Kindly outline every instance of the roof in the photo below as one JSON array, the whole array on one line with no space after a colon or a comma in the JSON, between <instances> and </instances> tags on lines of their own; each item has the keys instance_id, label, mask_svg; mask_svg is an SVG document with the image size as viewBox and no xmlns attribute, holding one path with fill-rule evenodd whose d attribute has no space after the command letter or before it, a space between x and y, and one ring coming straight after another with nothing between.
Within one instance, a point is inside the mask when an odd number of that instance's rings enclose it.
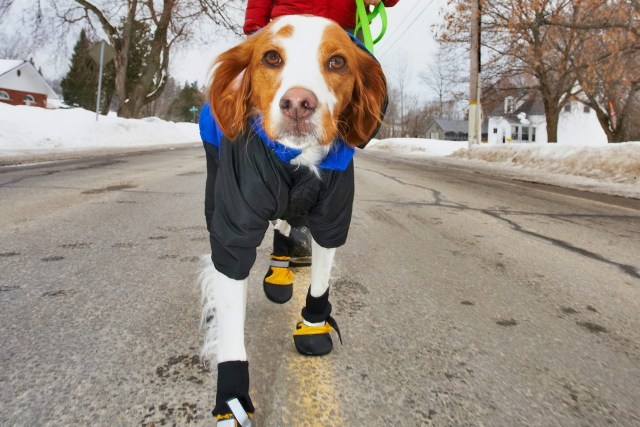
<instances>
[{"instance_id":1,"label":"roof","mask_svg":"<svg viewBox=\"0 0 640 427\"><path fill-rule=\"evenodd\" d=\"M0 79L3 88L25 91L36 91L39 93L45 94L52 99L57 99L58 96L31 62L23 60L0 59ZM10 73L14 70L19 70L16 78L16 73Z\"/></svg>"},{"instance_id":2,"label":"roof","mask_svg":"<svg viewBox=\"0 0 640 427\"><path fill-rule=\"evenodd\" d=\"M435 122L445 133L450 132L454 132L459 133L468 134L468 120L458 120L438 119L434 119L433 122ZM481 133L488 133L488 121L484 120L481 126Z\"/></svg>"},{"instance_id":3,"label":"roof","mask_svg":"<svg viewBox=\"0 0 640 427\"><path fill-rule=\"evenodd\" d=\"M0 59L0 76L12 70L20 65L26 61L20 60Z\"/></svg>"},{"instance_id":4,"label":"roof","mask_svg":"<svg viewBox=\"0 0 640 427\"><path fill-rule=\"evenodd\" d=\"M517 115L524 112L527 117L534 115L545 115L544 105L541 97L538 93L533 93L526 98L520 107L511 113L504 113L505 103L505 97L489 114L489 116L500 116L505 118L510 121L519 122Z\"/></svg>"},{"instance_id":5,"label":"roof","mask_svg":"<svg viewBox=\"0 0 640 427\"><path fill-rule=\"evenodd\" d=\"M465 120L459 120L437 119L433 119L444 132L453 132L468 133L468 122Z\"/></svg>"},{"instance_id":6,"label":"roof","mask_svg":"<svg viewBox=\"0 0 640 427\"><path fill-rule=\"evenodd\" d=\"M541 96L537 95L533 95L526 100L519 108L515 110L513 114L517 115L522 112L526 113L527 116L536 115L544 115L545 113L544 105Z\"/></svg>"}]
</instances>

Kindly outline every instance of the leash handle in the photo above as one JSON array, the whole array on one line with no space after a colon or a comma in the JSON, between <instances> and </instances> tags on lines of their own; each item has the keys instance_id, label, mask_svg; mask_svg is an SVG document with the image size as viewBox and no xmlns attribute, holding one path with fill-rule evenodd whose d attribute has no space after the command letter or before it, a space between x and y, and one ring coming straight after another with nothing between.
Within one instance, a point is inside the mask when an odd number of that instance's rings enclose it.
<instances>
[{"instance_id":1,"label":"leash handle","mask_svg":"<svg viewBox=\"0 0 640 427\"><path fill-rule=\"evenodd\" d=\"M385 8L382 1L369 12L365 6L363 0L355 0L356 4L356 23L353 35L357 37L358 31L362 31L363 39L363 43L368 50L373 54L374 45L380 41L386 32L387 26L387 17ZM374 41L371 32L370 25L377 16L380 16L382 27L380 33Z\"/></svg>"}]
</instances>

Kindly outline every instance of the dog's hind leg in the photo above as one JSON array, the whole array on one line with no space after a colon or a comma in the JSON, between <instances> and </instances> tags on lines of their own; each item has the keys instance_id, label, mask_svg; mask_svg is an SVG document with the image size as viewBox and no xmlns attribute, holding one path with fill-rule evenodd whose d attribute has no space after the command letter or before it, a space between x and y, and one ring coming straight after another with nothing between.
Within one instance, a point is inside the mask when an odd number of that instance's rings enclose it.
<instances>
[{"instance_id":1,"label":"dog's hind leg","mask_svg":"<svg viewBox=\"0 0 640 427\"><path fill-rule=\"evenodd\" d=\"M323 355L329 353L333 347L330 331L335 330L340 335L336 322L331 316L331 305L329 301L329 280L336 249L323 247L313 240L312 245L312 261L311 284L306 299L306 304L302 311L303 320L297 324L294 333L294 341L297 351L305 355Z\"/></svg>"},{"instance_id":2,"label":"dog's hind leg","mask_svg":"<svg viewBox=\"0 0 640 427\"><path fill-rule=\"evenodd\" d=\"M335 248L325 248L321 246L314 240L312 242L312 261L311 284L309 292L312 297L318 298L328 292L330 275L336 250Z\"/></svg>"},{"instance_id":3,"label":"dog's hind leg","mask_svg":"<svg viewBox=\"0 0 640 427\"><path fill-rule=\"evenodd\" d=\"M211 264L202 274L201 279L203 306L203 319L206 329L205 343L203 349L203 357L210 360L217 359L217 367L218 375L217 382L216 405L212 413L219 420L231 419L230 400L237 399L250 417L255 410L249 395L249 372L244 337L244 331L247 295L247 279L241 280L232 279L217 271Z\"/></svg>"}]
</instances>

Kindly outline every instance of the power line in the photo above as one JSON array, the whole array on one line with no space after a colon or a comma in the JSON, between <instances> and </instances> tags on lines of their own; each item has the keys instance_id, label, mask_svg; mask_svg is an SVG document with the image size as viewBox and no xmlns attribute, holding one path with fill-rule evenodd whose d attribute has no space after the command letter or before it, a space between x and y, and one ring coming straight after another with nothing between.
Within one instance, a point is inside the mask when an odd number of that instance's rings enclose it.
<instances>
[{"instance_id":1,"label":"power line","mask_svg":"<svg viewBox=\"0 0 640 427\"><path fill-rule=\"evenodd\" d=\"M426 10L432 5L434 0L431 0L420 13L418 13L408 26L406 26L403 32L398 36L389 45L379 56L381 57L391 50L397 42L401 40L406 33L415 23Z\"/></svg>"},{"instance_id":2,"label":"power line","mask_svg":"<svg viewBox=\"0 0 640 427\"><path fill-rule=\"evenodd\" d=\"M399 28L402 28L403 24L411 17L414 10L420 3L420 2L421 1L417 0L416 1L412 7L402 20L398 25Z\"/></svg>"}]
</instances>

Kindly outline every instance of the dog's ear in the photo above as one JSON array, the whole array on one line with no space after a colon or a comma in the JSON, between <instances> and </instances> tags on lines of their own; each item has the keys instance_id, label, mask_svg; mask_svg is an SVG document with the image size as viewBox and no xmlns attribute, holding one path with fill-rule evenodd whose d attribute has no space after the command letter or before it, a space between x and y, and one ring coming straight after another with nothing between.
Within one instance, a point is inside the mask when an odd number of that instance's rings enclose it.
<instances>
[{"instance_id":1,"label":"dog's ear","mask_svg":"<svg viewBox=\"0 0 640 427\"><path fill-rule=\"evenodd\" d=\"M364 49L356 48L356 77L351 101L343 113L342 122L347 126L343 131L343 137L350 146L357 146L366 143L375 136L381 124L386 109L387 99L387 89L385 76L379 63Z\"/></svg>"},{"instance_id":2,"label":"dog's ear","mask_svg":"<svg viewBox=\"0 0 640 427\"><path fill-rule=\"evenodd\" d=\"M233 141L243 130L247 122L249 111L249 100L251 93L251 82L249 69L255 41L255 35L237 46L221 54L216 60L213 66L214 70L209 88L208 97L213 114L223 134Z\"/></svg>"}]
</instances>

